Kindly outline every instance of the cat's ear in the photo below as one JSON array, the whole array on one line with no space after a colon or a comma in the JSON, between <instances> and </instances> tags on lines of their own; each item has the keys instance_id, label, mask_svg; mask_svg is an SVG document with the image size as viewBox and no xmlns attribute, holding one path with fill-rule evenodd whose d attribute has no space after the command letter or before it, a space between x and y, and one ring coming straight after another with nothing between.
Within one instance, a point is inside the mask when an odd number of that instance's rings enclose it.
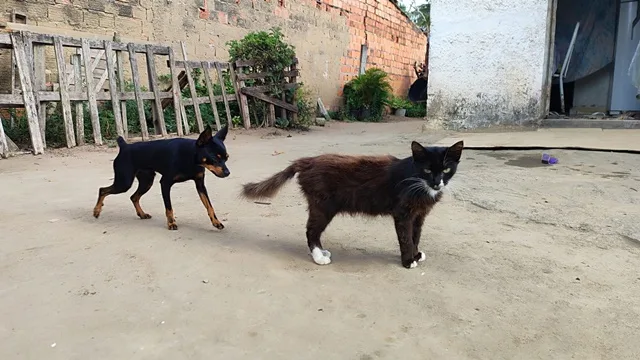
<instances>
[{"instance_id":1,"label":"cat's ear","mask_svg":"<svg viewBox=\"0 0 640 360\"><path fill-rule=\"evenodd\" d=\"M445 157L446 160L451 161L459 162L462 152L464 145L463 141L462 140L450 146L447 150Z\"/></svg>"},{"instance_id":2,"label":"cat's ear","mask_svg":"<svg viewBox=\"0 0 640 360\"><path fill-rule=\"evenodd\" d=\"M427 154L426 150L422 145L415 141L413 141L411 145L413 159L417 162L426 162L427 160Z\"/></svg>"}]
</instances>

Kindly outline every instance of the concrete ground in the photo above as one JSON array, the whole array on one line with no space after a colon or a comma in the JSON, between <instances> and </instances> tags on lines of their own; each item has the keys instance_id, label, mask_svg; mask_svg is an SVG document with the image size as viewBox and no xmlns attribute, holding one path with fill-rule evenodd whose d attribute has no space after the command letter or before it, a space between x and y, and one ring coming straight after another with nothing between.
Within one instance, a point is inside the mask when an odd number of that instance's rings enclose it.
<instances>
[{"instance_id":1,"label":"concrete ground","mask_svg":"<svg viewBox=\"0 0 640 360\"><path fill-rule=\"evenodd\" d=\"M540 165L538 152L466 152L448 193L428 218L421 244L429 259L410 271L401 267L395 234L390 218L336 218L325 233L324 244L333 253L333 263L323 267L315 265L307 254L305 235L306 206L293 181L268 206L239 199L240 184L268 176L299 156L332 152L408 156L410 140L433 143L447 134L421 132L421 122L375 124L335 124L306 133L233 132L228 136L230 179L206 178L212 201L226 228L221 232L213 228L191 182L174 186L173 199L179 231L167 231L158 184L142 200L142 207L155 217L139 221L127 195L108 197L100 220L91 215L98 187L110 184L116 149L83 148L53 151L41 156L23 156L0 161L0 359L558 359L640 359L640 193L640 157L636 155L558 151L559 165Z\"/></svg>"}]
</instances>

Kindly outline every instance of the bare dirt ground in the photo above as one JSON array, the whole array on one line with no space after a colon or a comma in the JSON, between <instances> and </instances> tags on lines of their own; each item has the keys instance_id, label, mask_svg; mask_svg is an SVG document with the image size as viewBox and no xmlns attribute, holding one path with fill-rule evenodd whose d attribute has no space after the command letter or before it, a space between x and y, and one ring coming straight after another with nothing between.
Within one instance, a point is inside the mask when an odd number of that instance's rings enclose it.
<instances>
[{"instance_id":1,"label":"bare dirt ground","mask_svg":"<svg viewBox=\"0 0 640 360\"><path fill-rule=\"evenodd\" d=\"M293 181L267 206L239 199L240 183L257 180L283 168L295 157L331 152L408 156L411 139L429 143L444 135L420 132L421 122L373 124L334 124L305 133L231 132L227 140L231 177L220 180L208 174L206 182L215 208L226 227L222 232L213 228L191 182L174 186L173 199L179 231L167 231L159 184L142 199L142 207L155 217L149 220L138 220L128 194L108 197L100 220L91 216L99 187L111 184L114 149L85 148L53 151L43 156L22 156L0 162L0 359L530 359L640 359L640 157L632 155L562 151L557 166L542 166L539 152L466 152L449 192L427 220L421 247L429 258L413 270L402 269L392 221L388 218L336 218L325 233L324 244L333 253L333 263L324 267L315 265L308 255L305 237L306 206Z\"/></svg>"}]
</instances>

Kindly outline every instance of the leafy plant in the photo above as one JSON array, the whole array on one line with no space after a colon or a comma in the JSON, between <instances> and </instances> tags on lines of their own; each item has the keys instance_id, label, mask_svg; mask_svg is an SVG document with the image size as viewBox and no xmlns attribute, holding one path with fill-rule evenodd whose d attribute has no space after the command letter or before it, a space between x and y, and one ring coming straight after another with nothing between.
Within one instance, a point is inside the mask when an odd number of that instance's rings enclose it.
<instances>
[{"instance_id":1,"label":"leafy plant","mask_svg":"<svg viewBox=\"0 0 640 360\"><path fill-rule=\"evenodd\" d=\"M245 80L246 86L266 86L270 89L269 94L278 98L284 94L280 87L284 81L284 72L293 65L295 57L295 48L284 41L284 35L277 26L267 31L250 32L243 39L226 42L229 47L230 61L234 62L240 60L253 61L254 65L245 69L245 71L268 73L263 79ZM250 113L257 126L265 125L269 112L269 106L262 101L250 97L248 103ZM299 116L297 122L286 120L287 127L305 127L307 122L311 122L304 113L303 117ZM293 100L293 90L283 92L289 102ZM300 97L298 97L298 105L307 105L300 102Z\"/></svg>"},{"instance_id":2,"label":"leafy plant","mask_svg":"<svg viewBox=\"0 0 640 360\"><path fill-rule=\"evenodd\" d=\"M422 118L426 116L426 103L424 102L419 102L417 103L410 103L410 105L407 109L406 115L407 117L418 118Z\"/></svg>"},{"instance_id":3,"label":"leafy plant","mask_svg":"<svg viewBox=\"0 0 640 360\"><path fill-rule=\"evenodd\" d=\"M241 40L233 40L226 43L229 47L229 53L231 61L244 60L251 61L255 61L255 70L261 72L270 72L265 82L275 84L283 81L283 72L292 65L295 58L295 48L284 41L284 35L278 27L274 27L267 31L252 32L248 34Z\"/></svg>"},{"instance_id":4,"label":"leafy plant","mask_svg":"<svg viewBox=\"0 0 640 360\"><path fill-rule=\"evenodd\" d=\"M380 69L376 68L370 68L363 74L356 77L346 84L343 91L345 100L345 104L347 115L352 117L359 121L379 121L382 117L384 106L388 103L392 96L392 88L389 83L387 73Z\"/></svg>"},{"instance_id":5,"label":"leafy plant","mask_svg":"<svg viewBox=\"0 0 640 360\"><path fill-rule=\"evenodd\" d=\"M407 109L412 106L412 103L408 100L400 97L394 96L388 101L389 108L390 107L395 110L396 109Z\"/></svg>"}]
</instances>

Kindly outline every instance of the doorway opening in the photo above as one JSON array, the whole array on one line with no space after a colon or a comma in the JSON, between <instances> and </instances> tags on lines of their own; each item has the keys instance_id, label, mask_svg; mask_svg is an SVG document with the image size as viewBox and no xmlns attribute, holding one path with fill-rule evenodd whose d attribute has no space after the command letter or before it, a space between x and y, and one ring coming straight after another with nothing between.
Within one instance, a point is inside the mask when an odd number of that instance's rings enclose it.
<instances>
[{"instance_id":1,"label":"doorway opening","mask_svg":"<svg viewBox=\"0 0 640 360\"><path fill-rule=\"evenodd\" d=\"M635 79L629 75L629 69L640 42L640 9L638 5L639 0L557 0L555 23L554 51L549 62L553 76L550 90L549 109L549 117L605 117L640 111L639 89L635 86L640 84L640 79Z\"/></svg>"}]
</instances>

